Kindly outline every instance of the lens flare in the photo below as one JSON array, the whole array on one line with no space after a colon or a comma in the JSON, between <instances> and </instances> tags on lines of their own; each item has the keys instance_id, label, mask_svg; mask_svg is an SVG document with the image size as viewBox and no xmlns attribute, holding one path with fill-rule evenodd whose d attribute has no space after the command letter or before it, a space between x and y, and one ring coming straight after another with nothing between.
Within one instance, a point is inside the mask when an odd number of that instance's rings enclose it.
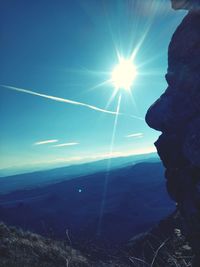
<instances>
[{"instance_id":1,"label":"lens flare","mask_svg":"<svg viewBox=\"0 0 200 267\"><path fill-rule=\"evenodd\" d=\"M119 61L119 63L114 69L112 72L112 76L111 78L113 86L114 84L115 89L120 90L118 89L130 90L137 75L137 71L136 67L133 63L131 59L127 59L121 58Z\"/></svg>"}]
</instances>

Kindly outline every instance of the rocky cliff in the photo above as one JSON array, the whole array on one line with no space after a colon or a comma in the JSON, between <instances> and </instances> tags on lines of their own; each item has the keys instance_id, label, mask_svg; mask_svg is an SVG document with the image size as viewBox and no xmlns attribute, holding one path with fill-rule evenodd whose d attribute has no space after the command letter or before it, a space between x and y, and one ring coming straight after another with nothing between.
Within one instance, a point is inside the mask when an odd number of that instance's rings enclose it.
<instances>
[{"instance_id":1,"label":"rocky cliff","mask_svg":"<svg viewBox=\"0 0 200 267\"><path fill-rule=\"evenodd\" d=\"M186 9L190 10L175 32L170 43L168 53L168 70L166 76L168 87L164 93L149 109L146 116L146 121L150 127L163 132L155 144L159 155L162 160L166 170L167 188L170 195L176 202L184 221L184 230L196 255L193 266L200 267L200 0L172 0L172 7L175 9Z\"/></svg>"}]
</instances>

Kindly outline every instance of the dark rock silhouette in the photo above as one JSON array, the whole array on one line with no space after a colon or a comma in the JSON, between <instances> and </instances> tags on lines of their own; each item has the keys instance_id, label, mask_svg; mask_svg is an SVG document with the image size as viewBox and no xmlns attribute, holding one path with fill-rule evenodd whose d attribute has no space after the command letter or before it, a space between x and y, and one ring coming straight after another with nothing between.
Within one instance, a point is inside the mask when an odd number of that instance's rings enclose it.
<instances>
[{"instance_id":1,"label":"dark rock silhouette","mask_svg":"<svg viewBox=\"0 0 200 267\"><path fill-rule=\"evenodd\" d=\"M187 10L191 9L196 8L200 5L200 1L198 0L171 0L172 4L172 7L177 10L178 9L189 9Z\"/></svg>"},{"instance_id":2,"label":"dark rock silhouette","mask_svg":"<svg viewBox=\"0 0 200 267\"><path fill-rule=\"evenodd\" d=\"M175 0L171 2L174 9L188 9L190 10L175 32L170 43L168 53L168 71L166 75L166 79L168 83L168 87L164 93L149 109L146 116L146 121L150 127L163 132L155 144L159 155L166 169L167 187L169 194L177 203L182 216L184 220L185 231L196 256L194 266L200 266L200 0Z\"/></svg>"}]
</instances>

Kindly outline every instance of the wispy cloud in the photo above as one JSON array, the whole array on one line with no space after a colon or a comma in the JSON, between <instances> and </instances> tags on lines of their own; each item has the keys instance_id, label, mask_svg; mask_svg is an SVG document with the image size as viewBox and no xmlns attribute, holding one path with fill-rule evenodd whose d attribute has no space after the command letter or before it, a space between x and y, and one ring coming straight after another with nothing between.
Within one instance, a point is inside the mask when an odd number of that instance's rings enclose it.
<instances>
[{"instance_id":1,"label":"wispy cloud","mask_svg":"<svg viewBox=\"0 0 200 267\"><path fill-rule=\"evenodd\" d=\"M57 139L53 139L51 140L46 140L35 142L34 145L42 145L51 143L55 143L59 141Z\"/></svg>"},{"instance_id":2,"label":"wispy cloud","mask_svg":"<svg viewBox=\"0 0 200 267\"><path fill-rule=\"evenodd\" d=\"M40 93L34 91L21 88L5 85L1 85L2 87L19 92L32 95L38 96L44 98L50 99L54 101L61 102L69 104L81 106L94 110L105 113L112 114L116 115L117 113L116 112L105 109L99 108L99 107L84 103L75 101L68 99L58 97L44 94Z\"/></svg>"},{"instance_id":3,"label":"wispy cloud","mask_svg":"<svg viewBox=\"0 0 200 267\"><path fill-rule=\"evenodd\" d=\"M59 147L72 146L78 145L80 144L76 142L73 142L69 143L65 143L54 145L52 146L55 147Z\"/></svg>"},{"instance_id":4,"label":"wispy cloud","mask_svg":"<svg viewBox=\"0 0 200 267\"><path fill-rule=\"evenodd\" d=\"M132 133L134 134L130 134L124 137L128 138L140 138L144 136L144 134L142 133Z\"/></svg>"}]
</instances>

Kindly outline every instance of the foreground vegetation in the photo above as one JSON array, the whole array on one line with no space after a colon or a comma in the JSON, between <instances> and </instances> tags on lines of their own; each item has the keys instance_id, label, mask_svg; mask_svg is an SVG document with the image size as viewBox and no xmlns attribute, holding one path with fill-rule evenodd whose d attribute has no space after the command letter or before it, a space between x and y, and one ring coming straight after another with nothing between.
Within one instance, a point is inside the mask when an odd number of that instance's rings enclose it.
<instances>
[{"instance_id":1,"label":"foreground vegetation","mask_svg":"<svg viewBox=\"0 0 200 267\"><path fill-rule=\"evenodd\" d=\"M169 237L159 235L158 232L163 226L157 226L149 232L134 238L129 243L112 253L108 250L93 244L80 251L73 248L68 231L66 233L65 240L61 241L56 241L52 239L43 237L39 235L29 232L25 232L14 227L7 227L4 223L0 223L0 267L192 267L193 254L192 250L184 236L182 234L180 229L174 229L173 234Z\"/></svg>"}]
</instances>

